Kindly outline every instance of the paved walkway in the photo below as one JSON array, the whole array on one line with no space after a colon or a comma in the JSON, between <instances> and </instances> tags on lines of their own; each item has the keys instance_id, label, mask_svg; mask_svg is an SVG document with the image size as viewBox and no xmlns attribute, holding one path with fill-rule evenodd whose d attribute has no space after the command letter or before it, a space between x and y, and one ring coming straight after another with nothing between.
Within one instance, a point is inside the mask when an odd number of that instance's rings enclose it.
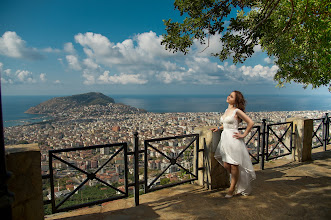
<instances>
[{"instance_id":1,"label":"paved walkway","mask_svg":"<svg viewBox=\"0 0 331 220\"><path fill-rule=\"evenodd\" d=\"M230 199L223 198L227 189L215 190L211 191L196 185L187 184L150 193L141 195L140 206L134 208L134 199L130 198L114 201L101 205L63 213L52 215L44 217L48 220L54 219L63 220L104 220L117 219L121 220L142 219L244 219L252 219L256 220L261 219L314 219L318 220L327 219L331 219L331 149L330 145L327 152L317 152L313 154L313 161L301 163L291 161L284 159L277 160L266 163L266 169L262 171L257 169L257 178L253 183L253 194L247 197L241 196L236 196Z\"/></svg>"}]
</instances>

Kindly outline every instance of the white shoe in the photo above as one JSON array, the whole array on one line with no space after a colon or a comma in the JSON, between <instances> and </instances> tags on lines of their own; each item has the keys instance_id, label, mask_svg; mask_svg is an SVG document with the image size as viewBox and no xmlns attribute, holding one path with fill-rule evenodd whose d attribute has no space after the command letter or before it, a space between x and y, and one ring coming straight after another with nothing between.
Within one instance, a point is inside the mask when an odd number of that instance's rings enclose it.
<instances>
[{"instance_id":1,"label":"white shoe","mask_svg":"<svg viewBox=\"0 0 331 220\"><path fill-rule=\"evenodd\" d=\"M233 196L234 195L227 194L226 193L225 198L232 198Z\"/></svg>"}]
</instances>

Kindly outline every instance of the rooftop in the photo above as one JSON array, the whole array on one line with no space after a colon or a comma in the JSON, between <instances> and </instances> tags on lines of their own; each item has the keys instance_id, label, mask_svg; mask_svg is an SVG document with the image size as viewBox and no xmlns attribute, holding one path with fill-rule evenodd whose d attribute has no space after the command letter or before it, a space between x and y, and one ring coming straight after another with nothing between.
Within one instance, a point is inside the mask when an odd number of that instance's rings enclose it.
<instances>
[{"instance_id":1,"label":"rooftop","mask_svg":"<svg viewBox=\"0 0 331 220\"><path fill-rule=\"evenodd\" d=\"M257 178L253 183L253 194L247 197L241 196L236 196L230 199L223 198L227 189L209 190L193 184L186 184L149 193L140 196L140 206L134 207L134 198L122 199L87 208L45 216L45 220L78 220L137 219L243 219L327 219L331 219L331 144L324 153L321 148L313 150L312 156L313 160L308 162L293 162L287 159L281 159L270 161L265 164L265 170L260 170L257 164L256 169Z\"/></svg>"}]
</instances>

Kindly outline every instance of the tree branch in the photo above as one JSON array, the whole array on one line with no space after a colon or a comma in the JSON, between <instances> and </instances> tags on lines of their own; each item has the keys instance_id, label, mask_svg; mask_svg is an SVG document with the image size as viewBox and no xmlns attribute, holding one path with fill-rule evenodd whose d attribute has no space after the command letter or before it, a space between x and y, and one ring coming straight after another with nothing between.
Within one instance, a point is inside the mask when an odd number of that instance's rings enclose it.
<instances>
[{"instance_id":1,"label":"tree branch","mask_svg":"<svg viewBox=\"0 0 331 220\"><path fill-rule=\"evenodd\" d=\"M246 44L251 36L252 36L252 33L268 18L269 18L271 14L278 4L279 4L280 0L278 0L273 6L272 8L264 18L250 31L249 31L250 33L248 37L244 40L244 44Z\"/></svg>"},{"instance_id":2,"label":"tree branch","mask_svg":"<svg viewBox=\"0 0 331 220\"><path fill-rule=\"evenodd\" d=\"M294 5L293 0L290 0L292 8L292 12L291 13L290 18L285 27L283 28L282 33L284 33L288 28L291 22L293 14L294 14ZM308 0L307 1L308 3ZM307 7L306 8L307 10Z\"/></svg>"}]
</instances>

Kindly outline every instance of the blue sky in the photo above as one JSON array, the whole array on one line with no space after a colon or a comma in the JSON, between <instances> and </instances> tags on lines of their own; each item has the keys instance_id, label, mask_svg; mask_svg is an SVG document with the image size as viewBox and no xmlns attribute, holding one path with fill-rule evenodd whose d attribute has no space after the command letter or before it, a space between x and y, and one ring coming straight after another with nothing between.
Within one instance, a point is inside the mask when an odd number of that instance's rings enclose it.
<instances>
[{"instance_id":1,"label":"blue sky","mask_svg":"<svg viewBox=\"0 0 331 220\"><path fill-rule=\"evenodd\" d=\"M150 0L135 1L67 0L0 0L0 67L3 95L69 95L93 91L102 92L106 94L227 94L233 90L240 90L246 94L289 94L330 95L326 87L313 90L309 88L305 90L299 85L294 83L286 85L285 88L275 88L276 83L272 80L277 68L262 50L257 46L256 53L243 64L233 65L231 60L222 62L209 55L222 47L218 40L220 36L214 36L210 38L210 47L204 50L206 45L194 44L188 55L166 51L160 44L165 30L162 20L170 18L181 20L178 11L174 11L173 0L164 0L160 1Z\"/></svg>"}]
</instances>

